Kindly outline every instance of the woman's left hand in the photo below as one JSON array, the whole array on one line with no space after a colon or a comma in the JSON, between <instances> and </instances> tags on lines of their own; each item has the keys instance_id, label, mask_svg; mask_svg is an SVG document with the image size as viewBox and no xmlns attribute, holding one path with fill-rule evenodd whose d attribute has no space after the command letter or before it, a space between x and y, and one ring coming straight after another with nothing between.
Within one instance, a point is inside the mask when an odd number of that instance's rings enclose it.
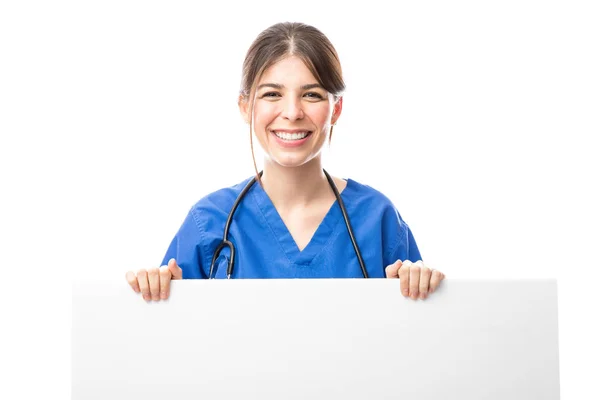
<instances>
[{"instance_id":1,"label":"woman's left hand","mask_svg":"<svg viewBox=\"0 0 600 400\"><path fill-rule=\"evenodd\" d=\"M399 260L385 268L386 278L400 278L400 287L402 295L406 297L410 297L414 300L420 298L424 300L437 289L441 282L446 276L438 270L433 270L425 266L421 260L414 263L408 260L403 262Z\"/></svg>"}]
</instances>

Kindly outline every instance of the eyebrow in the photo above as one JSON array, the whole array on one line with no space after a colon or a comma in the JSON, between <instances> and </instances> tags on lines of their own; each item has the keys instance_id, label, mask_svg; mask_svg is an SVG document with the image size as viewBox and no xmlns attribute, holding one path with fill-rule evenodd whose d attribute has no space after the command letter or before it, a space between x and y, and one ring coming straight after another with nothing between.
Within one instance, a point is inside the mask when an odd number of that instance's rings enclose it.
<instances>
[{"instance_id":1,"label":"eyebrow","mask_svg":"<svg viewBox=\"0 0 600 400\"><path fill-rule=\"evenodd\" d=\"M273 83L266 83L258 86L257 89L258 90L265 87L270 87L278 89L283 89L285 85ZM311 83L313 84L308 84L301 86L301 90L306 90L314 88L319 88L324 90L324 89L320 84L316 83Z\"/></svg>"}]
</instances>

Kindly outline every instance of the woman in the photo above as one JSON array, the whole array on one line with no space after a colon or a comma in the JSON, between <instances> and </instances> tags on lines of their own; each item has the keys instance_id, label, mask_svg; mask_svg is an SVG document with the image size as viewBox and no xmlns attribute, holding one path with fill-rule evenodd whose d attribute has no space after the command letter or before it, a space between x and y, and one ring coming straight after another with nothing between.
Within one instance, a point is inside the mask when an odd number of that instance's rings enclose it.
<instances>
[{"instance_id":1,"label":"woman","mask_svg":"<svg viewBox=\"0 0 600 400\"><path fill-rule=\"evenodd\" d=\"M254 134L265 154L264 170L259 174L255 164L256 175L232 187L224 188L206 196L192 207L168 249L161 267L127 273L127 280L134 290L142 293L145 300L168 299L171 279L232 278L400 278L401 293L406 297L424 299L438 287L445 275L423 265L420 253L411 231L389 199L375 189L352 180L330 177L322 165L321 151L326 142L331 140L333 128L342 113L344 83L337 53L327 38L314 27L298 23L279 23L263 31L249 48L243 66L242 84L238 104L242 116L249 126L251 147ZM218 248L223 241L224 230L235 203L236 205L226 237L235 248L234 258L229 245Z\"/></svg>"}]
</instances>

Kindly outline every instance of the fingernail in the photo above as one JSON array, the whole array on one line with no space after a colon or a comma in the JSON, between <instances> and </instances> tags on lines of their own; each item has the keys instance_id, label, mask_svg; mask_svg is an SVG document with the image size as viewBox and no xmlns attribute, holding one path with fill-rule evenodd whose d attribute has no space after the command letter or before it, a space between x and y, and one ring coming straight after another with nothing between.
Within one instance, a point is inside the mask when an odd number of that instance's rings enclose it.
<instances>
[{"instance_id":1,"label":"fingernail","mask_svg":"<svg viewBox=\"0 0 600 400\"><path fill-rule=\"evenodd\" d=\"M166 292L161 292L161 297L162 299L166 299L167 295Z\"/></svg>"},{"instance_id":2,"label":"fingernail","mask_svg":"<svg viewBox=\"0 0 600 400\"><path fill-rule=\"evenodd\" d=\"M404 296L408 296L409 294L409 293L408 289L404 289L402 292Z\"/></svg>"},{"instance_id":3,"label":"fingernail","mask_svg":"<svg viewBox=\"0 0 600 400\"><path fill-rule=\"evenodd\" d=\"M150 300L150 296L146 294L143 295L144 300L148 300L146 301Z\"/></svg>"}]
</instances>

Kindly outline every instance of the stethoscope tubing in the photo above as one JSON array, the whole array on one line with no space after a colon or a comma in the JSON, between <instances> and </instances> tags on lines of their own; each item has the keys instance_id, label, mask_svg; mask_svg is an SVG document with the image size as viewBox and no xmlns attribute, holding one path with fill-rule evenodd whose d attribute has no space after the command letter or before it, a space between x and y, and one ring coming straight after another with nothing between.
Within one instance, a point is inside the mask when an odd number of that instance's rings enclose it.
<instances>
[{"instance_id":1,"label":"stethoscope tubing","mask_svg":"<svg viewBox=\"0 0 600 400\"><path fill-rule=\"evenodd\" d=\"M235 247L233 243L228 240L229 229L231 225L235 211L246 194L256 181L256 177L253 177L249 183L244 188L235 201L229 214L224 229L223 240L216 248L212 258L208 279L212 278L215 262L223 248L228 247L230 250L230 258L226 273L227 279L231 279L235 260ZM368 274L360 251L354 235L345 205L333 180L327 171L323 169L325 175L340 207L346 226L364 278L368 278ZM261 170L259 177L264 173Z\"/></svg>"}]
</instances>

